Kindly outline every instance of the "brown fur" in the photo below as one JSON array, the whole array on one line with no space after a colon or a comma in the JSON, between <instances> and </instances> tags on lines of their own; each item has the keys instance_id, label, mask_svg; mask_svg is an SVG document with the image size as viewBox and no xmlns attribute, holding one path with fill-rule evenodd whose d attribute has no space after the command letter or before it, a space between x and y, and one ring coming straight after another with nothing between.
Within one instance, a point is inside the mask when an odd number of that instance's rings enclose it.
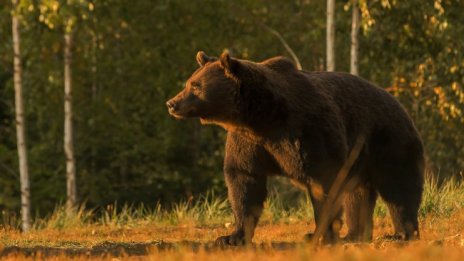
<instances>
[{"instance_id":1,"label":"brown fur","mask_svg":"<svg viewBox=\"0 0 464 261\"><path fill-rule=\"evenodd\" d=\"M259 63L231 58L228 53L223 53L220 59L206 56L202 51L196 57L200 67L189 79L184 90L167 103L170 113L178 118L199 117L203 123L213 123L224 127L228 132L224 165L224 173L236 222L236 229L233 234L218 238L219 244L240 244L251 240L266 197L266 178L272 175L284 175L308 188L315 212L316 224L321 221L321 209L326 196L357 138L362 135L366 141L360 154L348 176L348 181L356 181L355 189L346 191L344 210L349 232L347 240L370 240L372 236L372 217L373 209L378 193L389 207L397 235L404 239L419 238L417 215L422 193L424 160L422 143L418 133L403 107L389 94L382 89L358 77L343 73L298 71L290 60L282 57L275 57ZM325 241L337 241L341 218L341 211L331 215L331 228L322 235Z\"/></svg>"}]
</instances>

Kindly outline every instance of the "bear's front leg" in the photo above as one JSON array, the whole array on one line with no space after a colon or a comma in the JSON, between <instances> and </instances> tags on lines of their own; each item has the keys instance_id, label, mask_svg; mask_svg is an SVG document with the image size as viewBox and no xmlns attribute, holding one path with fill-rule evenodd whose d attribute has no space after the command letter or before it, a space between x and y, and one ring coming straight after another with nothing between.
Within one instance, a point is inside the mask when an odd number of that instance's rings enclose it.
<instances>
[{"instance_id":1,"label":"bear's front leg","mask_svg":"<svg viewBox=\"0 0 464 261\"><path fill-rule=\"evenodd\" d=\"M233 211L235 218L235 230L232 234L220 237L216 240L216 244L223 246L228 245L242 245L251 243L255 228L257 224L262 211L267 192L266 191L266 176L258 176L256 177L249 173L245 173L236 169L230 168L225 168L225 178L228 189L228 195Z\"/></svg>"}]
</instances>

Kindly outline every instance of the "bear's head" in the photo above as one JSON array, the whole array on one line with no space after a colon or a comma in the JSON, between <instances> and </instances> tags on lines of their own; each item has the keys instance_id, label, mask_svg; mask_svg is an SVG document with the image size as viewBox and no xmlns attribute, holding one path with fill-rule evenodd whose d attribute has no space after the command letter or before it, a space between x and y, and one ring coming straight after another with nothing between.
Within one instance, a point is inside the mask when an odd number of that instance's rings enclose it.
<instances>
[{"instance_id":1,"label":"bear's head","mask_svg":"<svg viewBox=\"0 0 464 261\"><path fill-rule=\"evenodd\" d=\"M205 121L228 121L230 117L234 114L233 107L235 95L236 97L237 83L232 78L225 75L225 68L221 60L215 57L208 57L205 53L200 51L196 57L197 61L200 66L187 81L184 89L173 98L166 103L170 114L176 118L190 118L197 117Z\"/></svg>"},{"instance_id":2,"label":"bear's head","mask_svg":"<svg viewBox=\"0 0 464 261\"><path fill-rule=\"evenodd\" d=\"M219 58L210 57L201 51L197 53L196 59L200 67L195 71L187 81L184 89L166 103L170 114L178 119L191 118L200 118L202 123L212 123L220 125L227 129L242 127L254 128L260 125L270 127L267 121L280 121L286 119L287 113L287 107L285 101L268 87L269 80L266 74L269 69L264 69L265 65L248 61L231 58L228 52L224 52Z\"/></svg>"}]
</instances>

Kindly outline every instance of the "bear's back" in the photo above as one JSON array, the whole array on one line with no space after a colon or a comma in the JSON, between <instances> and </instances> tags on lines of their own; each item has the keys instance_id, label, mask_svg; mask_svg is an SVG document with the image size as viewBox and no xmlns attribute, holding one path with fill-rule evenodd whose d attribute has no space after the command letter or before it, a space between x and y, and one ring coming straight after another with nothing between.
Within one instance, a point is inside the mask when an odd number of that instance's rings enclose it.
<instances>
[{"instance_id":1,"label":"bear's back","mask_svg":"<svg viewBox=\"0 0 464 261\"><path fill-rule=\"evenodd\" d=\"M309 72L301 71L305 75L309 83L314 88L322 90L328 94L332 98L342 111L357 113L361 112L369 114L373 114L377 117L384 114L389 114L389 112L402 114L406 113L402 105L389 93L383 89L364 79L347 73L337 72ZM407 115L401 115L408 117Z\"/></svg>"},{"instance_id":2,"label":"bear's back","mask_svg":"<svg viewBox=\"0 0 464 261\"><path fill-rule=\"evenodd\" d=\"M286 72L292 70L297 70L297 69L294 64L291 60L283 56L278 56L266 60L260 63L260 64L264 65L273 70L280 73Z\"/></svg>"}]
</instances>

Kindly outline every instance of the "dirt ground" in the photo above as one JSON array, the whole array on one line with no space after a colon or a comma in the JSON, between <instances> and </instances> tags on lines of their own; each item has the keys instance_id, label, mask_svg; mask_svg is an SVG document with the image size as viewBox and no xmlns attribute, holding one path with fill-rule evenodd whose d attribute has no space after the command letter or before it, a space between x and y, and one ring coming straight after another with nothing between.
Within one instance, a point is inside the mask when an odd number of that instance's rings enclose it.
<instances>
[{"instance_id":1,"label":"dirt ground","mask_svg":"<svg viewBox=\"0 0 464 261\"><path fill-rule=\"evenodd\" d=\"M14 230L0 230L0 259L8 260L33 259L43 259L62 260L66 259L85 260L93 259L104 260L232 260L295 260L317 259L338 260L442 260L464 260L464 212L459 212L446 219L428 218L421 220L421 240L411 242L391 241L379 239L382 235L391 234L393 230L388 217L375 220L374 240L370 243L361 243L339 244L313 248L303 241L304 235L315 228L313 223L297 222L289 224L261 224L257 229L252 246L219 248L214 245L214 239L231 231L229 224L212 226L197 226L190 224L183 224L172 227L148 224L131 227L110 228L101 226L88 226L80 228L58 230L50 229L36 230L23 234Z\"/></svg>"}]
</instances>

